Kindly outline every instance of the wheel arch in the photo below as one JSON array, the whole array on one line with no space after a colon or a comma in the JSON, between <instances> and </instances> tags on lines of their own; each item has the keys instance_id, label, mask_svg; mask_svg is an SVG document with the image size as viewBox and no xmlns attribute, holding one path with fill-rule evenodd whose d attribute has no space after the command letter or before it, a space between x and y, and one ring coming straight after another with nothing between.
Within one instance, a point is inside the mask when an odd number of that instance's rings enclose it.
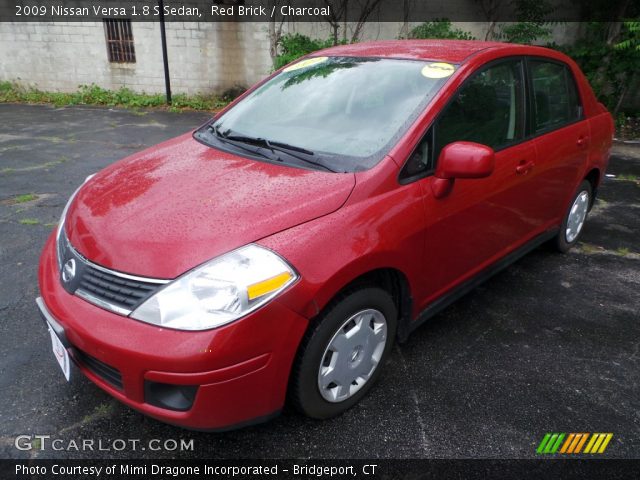
<instances>
[{"instance_id":1,"label":"wheel arch","mask_svg":"<svg viewBox=\"0 0 640 480\"><path fill-rule=\"evenodd\" d=\"M591 185L592 189L591 202L589 206L589 210L593 207L597 195L598 187L600 183L601 179L601 173L599 168L594 167L584 176L584 180L588 180Z\"/></svg>"},{"instance_id":2,"label":"wheel arch","mask_svg":"<svg viewBox=\"0 0 640 480\"><path fill-rule=\"evenodd\" d=\"M407 326L410 321L412 309L412 299L409 281L405 274L397 268L386 267L384 268L378 268L364 273L355 278L344 287L339 293L361 286L377 286L382 288L392 296L398 312L398 339L404 341L408 330Z\"/></svg>"},{"instance_id":3,"label":"wheel arch","mask_svg":"<svg viewBox=\"0 0 640 480\"><path fill-rule=\"evenodd\" d=\"M351 276L346 280L340 282L341 286L330 293L325 291L319 297L319 307L316 314L309 324L310 329L313 321L342 297L346 295L351 291L368 286L374 286L379 287L388 292L394 300L398 313L398 326L397 339L401 342L405 341L408 336L413 304L410 283L408 278L403 271L395 267L377 267ZM327 282L331 284L335 282Z\"/></svg>"}]
</instances>

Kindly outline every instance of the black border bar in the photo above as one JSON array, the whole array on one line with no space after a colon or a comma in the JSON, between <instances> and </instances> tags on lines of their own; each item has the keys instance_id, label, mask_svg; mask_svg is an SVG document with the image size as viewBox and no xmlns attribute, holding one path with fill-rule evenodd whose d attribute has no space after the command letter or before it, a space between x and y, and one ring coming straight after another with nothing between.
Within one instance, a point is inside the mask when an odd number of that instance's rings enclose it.
<instances>
[{"instance_id":1,"label":"black border bar","mask_svg":"<svg viewBox=\"0 0 640 480\"><path fill-rule=\"evenodd\" d=\"M184 480L221 478L228 479L328 479L337 480L358 478L371 480L402 479L488 479L497 480L562 478L567 479L636 479L640 466L640 459L609 459L595 460L551 459L511 460L418 460L414 459L400 460L343 460L320 460L298 459L262 460L71 460L0 460L0 477L4 479L86 479L166 479L179 478Z\"/></svg>"},{"instance_id":2,"label":"black border bar","mask_svg":"<svg viewBox=\"0 0 640 480\"><path fill-rule=\"evenodd\" d=\"M356 1L334 0L170 0L101 0L0 0L0 22L52 22L101 21L105 18L126 19L133 21L159 21L163 12L165 22L181 21L196 22L330 22L357 22L365 20L369 22L423 22L446 18L451 21L468 22L504 22L524 20L522 13L518 13L515 2L508 0L407 0L360 0ZM552 22L609 21L636 18L640 15L640 2L624 0L542 0L548 7L542 20Z\"/></svg>"}]
</instances>

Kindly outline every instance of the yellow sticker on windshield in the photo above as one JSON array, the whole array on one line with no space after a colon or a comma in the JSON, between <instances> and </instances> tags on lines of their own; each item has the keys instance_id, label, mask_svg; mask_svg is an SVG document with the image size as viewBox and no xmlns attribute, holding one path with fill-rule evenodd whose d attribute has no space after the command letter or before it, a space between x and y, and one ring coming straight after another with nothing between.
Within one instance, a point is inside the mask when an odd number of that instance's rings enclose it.
<instances>
[{"instance_id":1,"label":"yellow sticker on windshield","mask_svg":"<svg viewBox=\"0 0 640 480\"><path fill-rule=\"evenodd\" d=\"M440 62L435 63L431 63L427 65L423 68L421 72L424 77L436 79L443 78L450 76L454 73L455 69L453 65L446 63Z\"/></svg>"},{"instance_id":2,"label":"yellow sticker on windshield","mask_svg":"<svg viewBox=\"0 0 640 480\"><path fill-rule=\"evenodd\" d=\"M283 70L283 72L289 72L305 68L311 66L326 62L328 59L328 57L313 57L315 58L310 58L297 63L288 67Z\"/></svg>"}]
</instances>

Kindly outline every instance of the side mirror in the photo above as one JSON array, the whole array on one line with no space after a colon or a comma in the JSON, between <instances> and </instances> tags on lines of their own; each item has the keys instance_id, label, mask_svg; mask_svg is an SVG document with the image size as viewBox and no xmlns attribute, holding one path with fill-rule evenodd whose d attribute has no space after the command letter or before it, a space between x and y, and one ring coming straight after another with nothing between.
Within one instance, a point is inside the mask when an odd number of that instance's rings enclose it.
<instances>
[{"instance_id":1,"label":"side mirror","mask_svg":"<svg viewBox=\"0 0 640 480\"><path fill-rule=\"evenodd\" d=\"M438 159L435 177L432 182L432 189L433 193L436 198L441 198L449 194L453 187L456 178L464 179L481 178L485 178L491 175L494 169L495 163L495 153L493 149L485 145L473 142L460 141L449 144L443 148Z\"/></svg>"}]
</instances>

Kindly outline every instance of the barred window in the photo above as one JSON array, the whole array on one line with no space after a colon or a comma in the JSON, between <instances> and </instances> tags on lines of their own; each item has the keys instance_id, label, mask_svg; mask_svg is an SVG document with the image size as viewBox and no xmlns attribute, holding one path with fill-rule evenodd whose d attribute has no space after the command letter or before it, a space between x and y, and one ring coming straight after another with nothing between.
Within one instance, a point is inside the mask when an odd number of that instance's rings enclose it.
<instances>
[{"instance_id":1,"label":"barred window","mask_svg":"<svg viewBox=\"0 0 640 480\"><path fill-rule=\"evenodd\" d=\"M110 63L136 63L134 43L131 24L131 20L125 19L104 19L108 55Z\"/></svg>"}]
</instances>

